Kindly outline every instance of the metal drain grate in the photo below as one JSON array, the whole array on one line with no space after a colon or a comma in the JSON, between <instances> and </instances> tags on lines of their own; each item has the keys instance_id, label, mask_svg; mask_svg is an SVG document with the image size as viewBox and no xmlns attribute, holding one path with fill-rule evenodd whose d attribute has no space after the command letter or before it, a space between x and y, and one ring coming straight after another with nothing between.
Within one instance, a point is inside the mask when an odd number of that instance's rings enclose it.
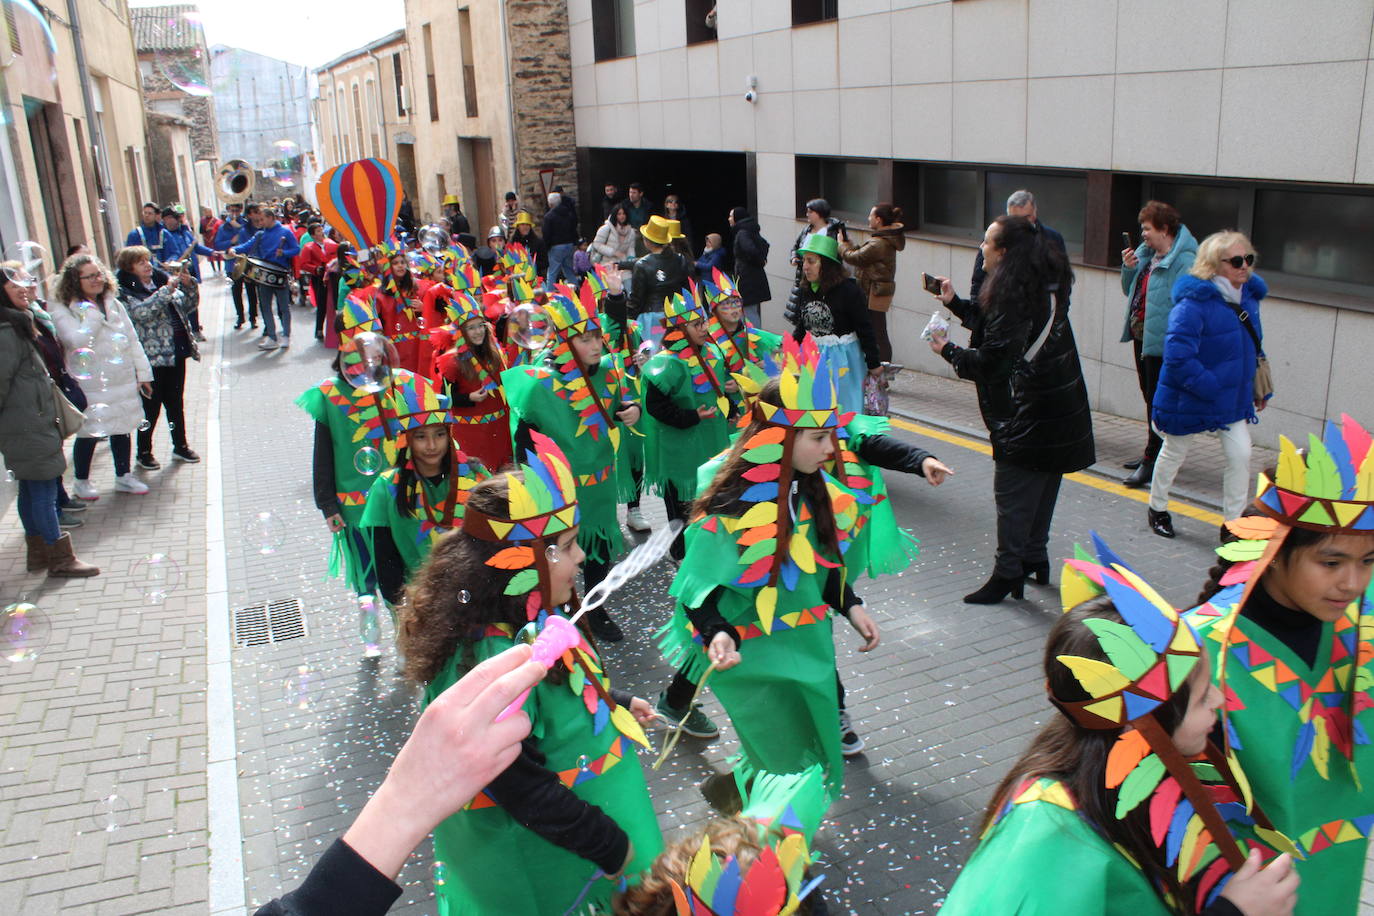
<instances>
[{"instance_id":1,"label":"metal drain grate","mask_svg":"<svg viewBox=\"0 0 1374 916\"><path fill-rule=\"evenodd\" d=\"M234 642L241 647L249 647L301 638L308 634L300 600L296 598L286 598L239 608L234 615Z\"/></svg>"}]
</instances>

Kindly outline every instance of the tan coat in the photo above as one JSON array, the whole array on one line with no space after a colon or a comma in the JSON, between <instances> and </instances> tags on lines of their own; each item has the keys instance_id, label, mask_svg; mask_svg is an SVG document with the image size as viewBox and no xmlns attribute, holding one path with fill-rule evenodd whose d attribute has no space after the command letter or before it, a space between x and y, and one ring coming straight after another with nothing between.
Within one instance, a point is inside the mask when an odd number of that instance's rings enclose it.
<instances>
[{"instance_id":1,"label":"tan coat","mask_svg":"<svg viewBox=\"0 0 1374 916\"><path fill-rule=\"evenodd\" d=\"M885 312L890 308L895 290L896 253L905 247L904 226L900 223L895 223L873 232L867 241L857 247L842 238L839 242L839 249L842 260L856 268L855 278L868 300L868 309Z\"/></svg>"}]
</instances>

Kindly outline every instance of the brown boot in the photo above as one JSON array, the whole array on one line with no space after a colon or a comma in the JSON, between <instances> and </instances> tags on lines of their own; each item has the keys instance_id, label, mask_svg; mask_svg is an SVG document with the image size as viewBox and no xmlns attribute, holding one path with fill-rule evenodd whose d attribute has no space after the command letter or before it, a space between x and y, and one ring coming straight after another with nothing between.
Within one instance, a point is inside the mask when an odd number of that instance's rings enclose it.
<instances>
[{"instance_id":1,"label":"brown boot","mask_svg":"<svg viewBox=\"0 0 1374 916\"><path fill-rule=\"evenodd\" d=\"M27 571L34 571L47 569L48 565L49 547L41 535L25 535L27 550Z\"/></svg>"},{"instance_id":2,"label":"brown boot","mask_svg":"<svg viewBox=\"0 0 1374 916\"><path fill-rule=\"evenodd\" d=\"M50 577L70 578L91 577L100 574L99 568L81 561L75 557L70 535L64 532L57 542L48 546L48 573Z\"/></svg>"}]
</instances>

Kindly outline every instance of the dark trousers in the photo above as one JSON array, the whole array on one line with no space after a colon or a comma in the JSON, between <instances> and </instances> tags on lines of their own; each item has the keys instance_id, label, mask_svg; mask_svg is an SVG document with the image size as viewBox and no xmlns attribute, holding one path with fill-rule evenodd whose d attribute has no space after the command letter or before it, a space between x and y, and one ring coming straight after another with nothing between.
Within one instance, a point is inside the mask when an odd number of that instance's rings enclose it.
<instances>
[{"instance_id":1,"label":"dark trousers","mask_svg":"<svg viewBox=\"0 0 1374 916\"><path fill-rule=\"evenodd\" d=\"M1162 446L1162 439L1155 430L1152 423L1152 404L1162 367L1162 357L1142 355L1142 341L1133 339L1132 344L1139 385L1144 400L1148 431L1147 445L1144 454L1145 461L1152 462L1156 459Z\"/></svg>"},{"instance_id":2,"label":"dark trousers","mask_svg":"<svg viewBox=\"0 0 1374 916\"><path fill-rule=\"evenodd\" d=\"M168 426L174 449L185 449L187 445L183 404L186 372L185 359L178 358L172 367L153 366L152 396L142 398L147 428L137 432L137 453L141 455L152 455L152 440L160 416L165 408Z\"/></svg>"},{"instance_id":3,"label":"dark trousers","mask_svg":"<svg viewBox=\"0 0 1374 916\"><path fill-rule=\"evenodd\" d=\"M77 437L73 447L73 465L75 478L79 480L88 480L94 453L99 439L87 437ZM116 476L123 476L131 472L131 453L132 443L129 434L109 435L108 440L114 464Z\"/></svg>"},{"instance_id":4,"label":"dark trousers","mask_svg":"<svg viewBox=\"0 0 1374 916\"><path fill-rule=\"evenodd\" d=\"M887 312L869 309L867 313L875 335L880 361L891 363L893 356L893 350L888 331Z\"/></svg>"},{"instance_id":5,"label":"dark trousers","mask_svg":"<svg viewBox=\"0 0 1374 916\"><path fill-rule=\"evenodd\" d=\"M246 291L249 309L249 320L251 324L256 325L258 318L258 305L256 284L241 276L231 282L231 296L235 307L237 322L241 325L245 319L243 298Z\"/></svg>"},{"instance_id":6,"label":"dark trousers","mask_svg":"<svg viewBox=\"0 0 1374 916\"><path fill-rule=\"evenodd\" d=\"M997 518L997 549L993 574L1005 578L1020 578L1029 570L1048 563L1048 537L1062 477L1060 473L1029 470L1004 461L996 461L994 476L994 488Z\"/></svg>"},{"instance_id":7,"label":"dark trousers","mask_svg":"<svg viewBox=\"0 0 1374 916\"><path fill-rule=\"evenodd\" d=\"M318 339L323 336L325 319L328 305L326 295L326 288L323 276L310 275L310 283L315 305L315 335Z\"/></svg>"},{"instance_id":8,"label":"dark trousers","mask_svg":"<svg viewBox=\"0 0 1374 916\"><path fill-rule=\"evenodd\" d=\"M665 483L664 488L664 494L663 498L666 512L669 522L675 519L681 520L685 526L687 521L690 504L679 499L675 487L670 483ZM682 561L685 555L684 528L674 540L670 548L670 555L674 560Z\"/></svg>"}]
</instances>

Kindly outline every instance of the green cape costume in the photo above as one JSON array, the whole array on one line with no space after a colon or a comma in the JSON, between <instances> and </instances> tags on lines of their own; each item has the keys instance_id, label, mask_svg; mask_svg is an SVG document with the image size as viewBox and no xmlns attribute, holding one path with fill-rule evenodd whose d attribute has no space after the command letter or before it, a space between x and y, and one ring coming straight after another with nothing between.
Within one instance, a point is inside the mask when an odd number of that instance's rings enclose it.
<instances>
[{"instance_id":1,"label":"green cape costume","mask_svg":"<svg viewBox=\"0 0 1374 916\"><path fill-rule=\"evenodd\" d=\"M445 883L435 887L439 916L545 916L549 914L609 914L617 883L603 877L595 864L552 843L515 821L505 810L483 793L465 808L442 822L434 831L435 859L445 864ZM628 835L635 855L623 873L629 878L647 870L664 847L635 744L644 734L625 706L610 712L579 664L563 684L544 679L530 693L523 706L532 723L531 738L546 758L545 767L555 773L578 797L608 814ZM424 691L426 705L475 665L515 645L514 628L504 624L487 627L480 639L465 643ZM603 688L610 689L595 651L585 642L577 649Z\"/></svg>"},{"instance_id":2,"label":"green cape costume","mask_svg":"<svg viewBox=\"0 0 1374 916\"><path fill-rule=\"evenodd\" d=\"M397 500L397 494L400 469L393 466L378 477L369 490L361 521L364 529L388 528L405 567L408 577L421 565L438 539L460 525L468 490L489 475L479 461L456 453L453 460L457 461L456 473L452 470L436 483L415 475L410 513L403 512Z\"/></svg>"},{"instance_id":3,"label":"green cape costume","mask_svg":"<svg viewBox=\"0 0 1374 916\"><path fill-rule=\"evenodd\" d=\"M651 385L670 398L676 407L693 411L702 406L714 406L717 413L685 429L660 423L645 410L644 419L645 485L662 496L667 485L671 483L680 500L690 500L697 495L697 476L700 466L728 446L731 429L728 422L730 403L728 396L718 392L730 379L719 350L709 340L701 347L698 355L688 347L681 330L674 329L664 336L665 349L656 354L644 365L643 384Z\"/></svg>"}]
</instances>

